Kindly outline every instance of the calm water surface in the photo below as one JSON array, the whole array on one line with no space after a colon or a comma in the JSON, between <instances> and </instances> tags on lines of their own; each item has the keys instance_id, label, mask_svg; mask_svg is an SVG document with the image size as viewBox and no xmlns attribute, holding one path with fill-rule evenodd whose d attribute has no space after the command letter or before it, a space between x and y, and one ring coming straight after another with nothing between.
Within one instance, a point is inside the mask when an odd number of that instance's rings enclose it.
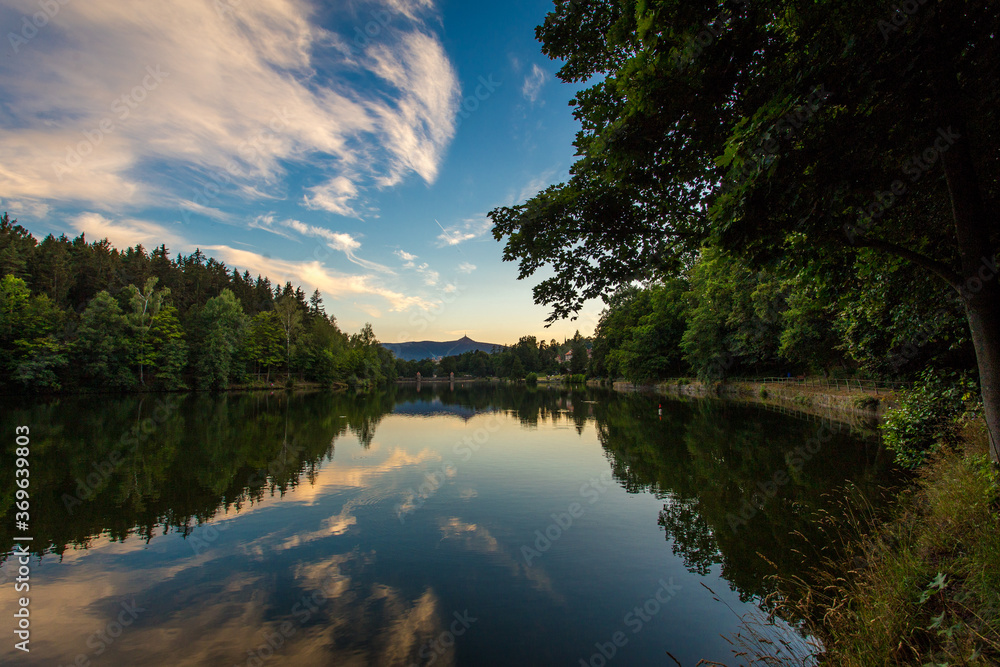
<instances>
[{"instance_id":1,"label":"calm water surface","mask_svg":"<svg viewBox=\"0 0 1000 667\"><path fill-rule=\"evenodd\" d=\"M799 571L797 530L818 541L814 515L846 481L869 493L888 480L889 458L869 435L760 408L717 401L671 401L653 396L510 387L426 385L367 395L317 393L70 398L5 406L0 423L5 434L0 537L7 552L14 548L13 435L16 424L31 426L31 653L15 651L11 634L17 560L5 558L0 613L6 624L0 656L5 663L48 665L674 665L693 666L701 659L741 665L721 635L738 631L737 615L752 610L771 589L763 555L787 575ZM750 516L750 499L763 506Z\"/></svg>"}]
</instances>

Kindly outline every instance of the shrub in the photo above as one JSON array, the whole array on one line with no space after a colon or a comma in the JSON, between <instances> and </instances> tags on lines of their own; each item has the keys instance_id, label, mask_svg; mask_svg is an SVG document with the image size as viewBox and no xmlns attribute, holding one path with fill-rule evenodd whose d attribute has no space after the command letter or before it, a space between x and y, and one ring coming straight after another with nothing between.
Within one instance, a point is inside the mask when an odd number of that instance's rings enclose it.
<instances>
[{"instance_id":1,"label":"shrub","mask_svg":"<svg viewBox=\"0 0 1000 667\"><path fill-rule=\"evenodd\" d=\"M971 406L975 404L977 396L977 386L968 376L955 373L937 374L931 371L924 371L913 388L902 392L900 406L889 410L881 427L884 443L895 453L897 463L904 467L912 469L921 465L929 455L943 446L953 446L959 439L958 419Z\"/></svg>"},{"instance_id":2,"label":"shrub","mask_svg":"<svg viewBox=\"0 0 1000 667\"><path fill-rule=\"evenodd\" d=\"M528 373L525 379L528 385L533 385L537 384L538 378L538 374L534 372L530 372L532 373Z\"/></svg>"},{"instance_id":3,"label":"shrub","mask_svg":"<svg viewBox=\"0 0 1000 667\"><path fill-rule=\"evenodd\" d=\"M876 396L863 395L853 397L852 401L853 405L856 409L867 410L876 410L879 404L879 400Z\"/></svg>"}]
</instances>

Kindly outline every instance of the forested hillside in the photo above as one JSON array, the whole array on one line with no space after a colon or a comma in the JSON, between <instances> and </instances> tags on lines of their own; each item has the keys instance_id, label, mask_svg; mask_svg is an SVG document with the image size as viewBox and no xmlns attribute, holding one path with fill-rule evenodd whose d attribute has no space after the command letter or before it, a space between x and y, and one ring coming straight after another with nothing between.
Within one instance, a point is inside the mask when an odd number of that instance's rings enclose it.
<instances>
[{"instance_id":1,"label":"forested hillside","mask_svg":"<svg viewBox=\"0 0 1000 667\"><path fill-rule=\"evenodd\" d=\"M82 235L74 239L49 235L40 242L5 214L0 221L0 389L7 391L178 389L225 389L234 384L284 382L289 376L326 384L336 381L376 383L396 378L393 356L379 344L370 325L354 336L340 331L333 316L325 313L318 290L308 298L299 286L271 284L268 279L233 270L200 252L172 258L164 244L149 252L140 245L120 252L106 240L90 242Z\"/></svg>"},{"instance_id":2,"label":"forested hillside","mask_svg":"<svg viewBox=\"0 0 1000 667\"><path fill-rule=\"evenodd\" d=\"M395 343L383 343L383 346L390 350L398 359L413 361L434 358L460 355L469 352L480 351L486 353L491 353L495 350L503 347L502 345L475 341L464 335L461 339L450 341L418 341Z\"/></svg>"},{"instance_id":3,"label":"forested hillside","mask_svg":"<svg viewBox=\"0 0 1000 667\"><path fill-rule=\"evenodd\" d=\"M397 369L400 376L413 377L419 372L424 378L438 372L443 375L451 374L478 377L494 377L518 380L527 378L531 375L582 374L587 370L589 346L586 339L577 331L573 338L560 344L554 338L549 341L539 340L534 336L521 336L516 344L502 347L497 346L490 353L477 349L443 357L436 364L432 359L414 360L397 359Z\"/></svg>"}]
</instances>

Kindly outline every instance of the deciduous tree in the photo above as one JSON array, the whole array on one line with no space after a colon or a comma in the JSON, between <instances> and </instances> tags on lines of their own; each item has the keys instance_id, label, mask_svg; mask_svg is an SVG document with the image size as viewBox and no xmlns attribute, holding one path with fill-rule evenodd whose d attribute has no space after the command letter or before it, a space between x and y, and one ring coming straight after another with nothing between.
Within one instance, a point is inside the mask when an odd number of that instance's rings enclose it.
<instances>
[{"instance_id":1,"label":"deciduous tree","mask_svg":"<svg viewBox=\"0 0 1000 667\"><path fill-rule=\"evenodd\" d=\"M546 54L564 61L559 77L568 82L596 81L576 95L574 114L582 125L576 141L579 156L567 183L549 188L524 204L491 211L496 239L506 239L504 259L519 261L522 279L549 265L556 274L535 287L535 300L553 306L552 318L571 316L584 303L638 277L677 274L704 243L718 243L759 263L786 254L791 235L804 237L817 260L832 248L870 249L878 254L858 253L857 262L884 262L896 256L938 277L962 302L975 351L994 460L1000 456L1000 284L995 261L1000 231L994 207L1000 193L999 124L1000 14L957 0L923 4L911 17L887 0L782 0L765 4L748 2L695 3L672 0L560 0L536 32Z\"/></svg>"}]
</instances>

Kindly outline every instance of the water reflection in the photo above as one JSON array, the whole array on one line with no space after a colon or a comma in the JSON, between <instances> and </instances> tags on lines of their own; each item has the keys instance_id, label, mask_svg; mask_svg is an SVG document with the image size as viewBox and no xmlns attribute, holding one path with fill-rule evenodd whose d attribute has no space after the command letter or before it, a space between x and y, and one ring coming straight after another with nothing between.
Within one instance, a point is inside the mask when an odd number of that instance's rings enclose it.
<instances>
[{"instance_id":1,"label":"water reflection","mask_svg":"<svg viewBox=\"0 0 1000 667\"><path fill-rule=\"evenodd\" d=\"M279 654L278 664L544 664L592 655L593 643L618 626L634 599L644 600L667 575L724 579L741 600L759 599L770 591L763 555L785 574L798 572L801 534L821 542L813 514L830 503L827 494L848 480L868 494L889 479L889 458L865 434L720 401L679 402L610 392L459 383L400 387L376 394L249 394L62 398L42 403L9 405L0 418L4 433L17 424L32 424L32 546L38 583L31 605L38 629L31 657L38 664L71 663L78 655L112 664L253 664ZM616 664L639 664L662 657L665 644L677 657L723 659L720 615L692 594L660 617ZM610 470L616 492L603 497L538 562L525 561L521 549L580 493L581 484ZM809 461L793 466L794 452L822 427L832 432ZM14 521L13 491L4 493L0 539L10 551ZM759 506L734 528L733 514L751 498ZM417 503L411 491L450 468ZM486 434L466 456L456 456L457 443ZM769 494L761 489L782 470L789 476ZM701 629L677 633L675 625L692 623Z\"/></svg>"},{"instance_id":2,"label":"water reflection","mask_svg":"<svg viewBox=\"0 0 1000 667\"><path fill-rule=\"evenodd\" d=\"M761 598L773 591L764 573L801 574L803 550L822 548L828 540L816 518L820 510L832 506L830 494L849 482L862 496L875 497L881 487L893 483L891 456L867 433L827 419L791 419L774 411L722 401L691 401L680 406L668 403L660 420L642 419L649 409L648 397L624 397L597 417L601 443L611 455L614 474L630 492L650 491L666 500L658 520L673 548L691 571L703 574L719 564L723 577L740 593L741 599ZM815 454L804 449L811 441L820 445ZM674 446L663 446L663 433L669 433Z\"/></svg>"}]
</instances>

